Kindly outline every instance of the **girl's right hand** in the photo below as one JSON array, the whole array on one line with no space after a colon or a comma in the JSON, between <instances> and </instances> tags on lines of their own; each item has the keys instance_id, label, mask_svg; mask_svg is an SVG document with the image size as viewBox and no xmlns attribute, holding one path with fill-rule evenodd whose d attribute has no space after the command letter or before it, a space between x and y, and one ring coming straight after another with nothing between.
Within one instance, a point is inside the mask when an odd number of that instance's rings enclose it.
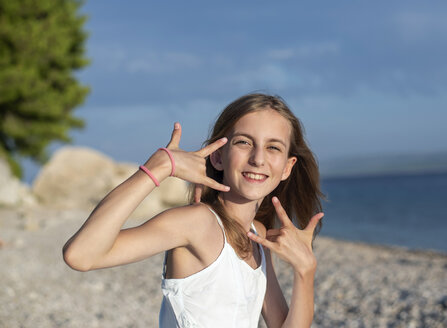
<instances>
[{"instance_id":1,"label":"girl's right hand","mask_svg":"<svg viewBox=\"0 0 447 328\"><path fill-rule=\"evenodd\" d=\"M213 179L209 178L206 174L206 158L215 151L227 143L227 138L222 138L207 146L195 152L188 152L181 149L179 147L181 136L181 126L178 122L174 124L174 129L171 136L171 139L166 148L170 150L173 156L175 163L175 171L174 176L197 185L204 185L223 192L229 191L230 187L224 185L219 183ZM148 161L145 165L150 166L149 162L154 160L163 165L169 164L169 171L171 168L170 160L166 152L159 150Z\"/></svg>"}]
</instances>

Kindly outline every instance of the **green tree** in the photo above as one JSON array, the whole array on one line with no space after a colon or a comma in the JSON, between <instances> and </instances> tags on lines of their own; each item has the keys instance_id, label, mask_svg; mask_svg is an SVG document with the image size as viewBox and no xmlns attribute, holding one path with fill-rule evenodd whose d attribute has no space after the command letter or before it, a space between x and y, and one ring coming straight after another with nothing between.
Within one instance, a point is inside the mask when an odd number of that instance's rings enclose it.
<instances>
[{"instance_id":1,"label":"green tree","mask_svg":"<svg viewBox=\"0 0 447 328\"><path fill-rule=\"evenodd\" d=\"M84 43L88 34L82 29L87 17L78 13L83 2L76 0L0 0L0 156L6 158L14 174L21 177L23 173L18 160L22 157L28 157L39 163L43 163L48 159L47 146L53 141L71 142L68 132L72 128L82 128L85 122L71 115L74 108L82 103L89 91L88 87L80 85L74 75L76 71L88 64L88 60L84 56Z\"/></svg>"}]
</instances>

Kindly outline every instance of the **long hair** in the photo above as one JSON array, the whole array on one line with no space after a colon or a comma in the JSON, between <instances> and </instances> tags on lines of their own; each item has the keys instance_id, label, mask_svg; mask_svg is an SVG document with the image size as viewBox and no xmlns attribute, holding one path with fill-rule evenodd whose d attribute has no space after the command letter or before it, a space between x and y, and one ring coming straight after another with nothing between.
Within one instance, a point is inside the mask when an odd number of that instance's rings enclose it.
<instances>
[{"instance_id":1,"label":"long hair","mask_svg":"<svg viewBox=\"0 0 447 328\"><path fill-rule=\"evenodd\" d=\"M225 136L241 117L249 113L264 110L269 108L279 112L290 124L292 129L288 157L296 156L297 161L293 167L290 176L279 184L271 193L264 198L256 214L255 219L263 223L268 230L275 227L276 213L272 203L272 196L277 196L290 219L291 218L295 225L301 229L305 228L313 215L322 210L320 198L325 198L320 190L318 165L313 154L305 141L302 125L281 97L257 93L243 96L228 105L221 113L216 121L208 139L204 144L208 145ZM205 186L202 193L201 201L212 207L222 220L228 239L239 255L244 258L251 252L251 243L241 225L226 212L218 197L220 192ZM207 175L222 184L223 178L223 172L215 169L208 156L206 163ZM316 229L314 236L321 230L321 219Z\"/></svg>"}]
</instances>

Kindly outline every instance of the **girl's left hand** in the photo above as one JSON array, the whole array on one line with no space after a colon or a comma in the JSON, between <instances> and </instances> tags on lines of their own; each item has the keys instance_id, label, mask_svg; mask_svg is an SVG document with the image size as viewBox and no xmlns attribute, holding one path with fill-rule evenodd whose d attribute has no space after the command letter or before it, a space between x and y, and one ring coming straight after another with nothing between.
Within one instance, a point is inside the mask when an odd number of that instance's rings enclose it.
<instances>
[{"instance_id":1,"label":"girl's left hand","mask_svg":"<svg viewBox=\"0 0 447 328\"><path fill-rule=\"evenodd\" d=\"M278 217L282 225L279 229L271 229L267 231L265 239L250 232L247 234L249 238L276 253L283 260L291 264L295 271L302 277L315 273L316 265L316 260L312 250L312 240L314 231L319 221L325 214L319 213L313 216L305 229L301 230L295 227L285 211L277 197L273 197L272 202L275 208Z\"/></svg>"}]
</instances>

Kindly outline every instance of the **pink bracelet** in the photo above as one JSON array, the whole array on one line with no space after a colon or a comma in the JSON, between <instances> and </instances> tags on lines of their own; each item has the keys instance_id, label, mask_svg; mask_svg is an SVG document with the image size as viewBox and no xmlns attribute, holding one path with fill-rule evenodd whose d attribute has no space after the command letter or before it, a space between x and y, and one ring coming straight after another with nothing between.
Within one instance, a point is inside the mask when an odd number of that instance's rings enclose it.
<instances>
[{"instance_id":1,"label":"pink bracelet","mask_svg":"<svg viewBox=\"0 0 447 328\"><path fill-rule=\"evenodd\" d=\"M170 159L172 168L171 171L171 172L170 176L174 176L175 170L175 162L172 154L169 149L162 147L164 148L159 148L159 150L164 150L168 155Z\"/></svg>"},{"instance_id":2,"label":"pink bracelet","mask_svg":"<svg viewBox=\"0 0 447 328\"><path fill-rule=\"evenodd\" d=\"M156 178L145 166L141 165L140 167L139 165L139 169L140 169L146 173L152 180L157 187L161 184L159 182Z\"/></svg>"}]
</instances>

